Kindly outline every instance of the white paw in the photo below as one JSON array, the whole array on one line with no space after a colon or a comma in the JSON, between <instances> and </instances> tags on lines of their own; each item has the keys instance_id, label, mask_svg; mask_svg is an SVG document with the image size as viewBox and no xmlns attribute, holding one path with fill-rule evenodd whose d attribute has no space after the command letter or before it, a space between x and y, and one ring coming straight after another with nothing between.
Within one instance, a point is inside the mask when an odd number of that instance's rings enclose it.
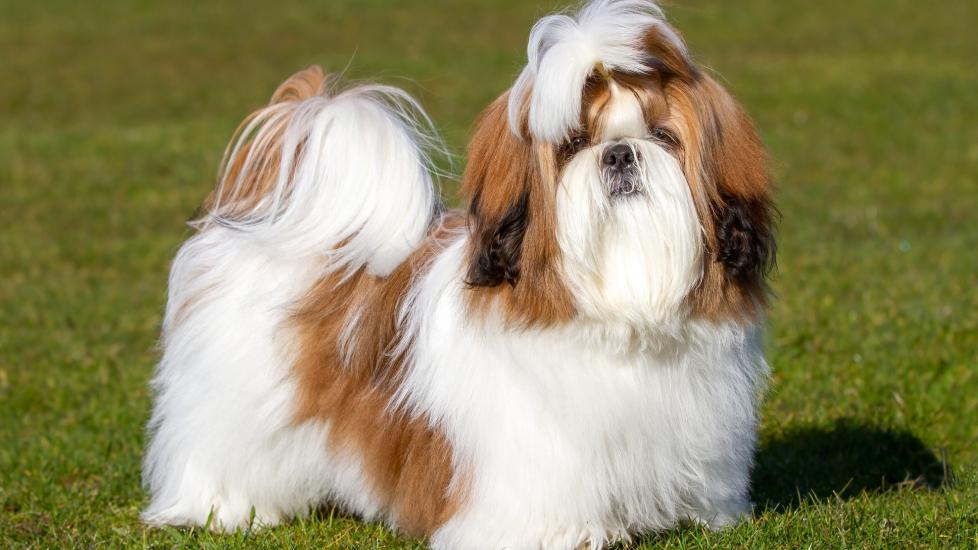
<instances>
[{"instance_id":1,"label":"white paw","mask_svg":"<svg viewBox=\"0 0 978 550\"><path fill-rule=\"evenodd\" d=\"M283 518L281 514L255 509L242 500L212 498L209 505L199 502L190 503L182 502L164 509L155 509L151 507L141 516L147 524L155 526L204 527L215 532L230 533L241 530L255 530L275 526L282 522Z\"/></svg>"},{"instance_id":2,"label":"white paw","mask_svg":"<svg viewBox=\"0 0 978 550\"><path fill-rule=\"evenodd\" d=\"M714 531L722 529L736 524L751 518L753 513L754 503L746 499L739 499L715 504L709 508L697 513L693 518L697 522Z\"/></svg>"}]
</instances>

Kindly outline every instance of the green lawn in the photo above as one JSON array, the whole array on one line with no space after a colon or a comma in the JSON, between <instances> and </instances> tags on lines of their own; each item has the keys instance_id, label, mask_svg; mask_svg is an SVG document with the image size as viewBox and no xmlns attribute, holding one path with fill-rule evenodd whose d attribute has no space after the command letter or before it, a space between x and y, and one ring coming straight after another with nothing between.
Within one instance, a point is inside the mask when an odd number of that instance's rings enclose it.
<instances>
[{"instance_id":1,"label":"green lawn","mask_svg":"<svg viewBox=\"0 0 978 550\"><path fill-rule=\"evenodd\" d=\"M323 511L307 521L261 532L231 536L142 528L136 515L146 500L139 483L139 470L168 262L188 230L184 225L211 186L222 149L239 119L263 102L284 76L314 62L357 78L403 85L423 100L462 163L471 120L517 74L531 22L555 6L547 1L357 1L141 3L130 0L90 2L3 0L0 4L0 440L0 546L412 547L381 528ZM766 404L754 491L755 521L718 534L688 528L643 541L640 547L978 547L978 38L978 2L962 0L930 4L916 0L672 1L670 12L702 63L716 70L752 112L774 156L783 220L768 352L776 375Z\"/></svg>"}]
</instances>

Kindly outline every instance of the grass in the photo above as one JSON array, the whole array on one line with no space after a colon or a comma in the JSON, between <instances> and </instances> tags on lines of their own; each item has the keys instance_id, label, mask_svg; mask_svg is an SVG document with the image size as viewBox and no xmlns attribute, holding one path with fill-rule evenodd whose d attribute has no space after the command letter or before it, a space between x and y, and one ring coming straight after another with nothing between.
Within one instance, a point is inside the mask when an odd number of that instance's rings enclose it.
<instances>
[{"instance_id":1,"label":"grass","mask_svg":"<svg viewBox=\"0 0 978 550\"><path fill-rule=\"evenodd\" d=\"M15 547L155 546L408 548L420 545L324 509L303 523L226 537L198 531L145 530L136 517L146 498L139 485L139 466L150 399L146 384L153 367L168 261L188 231L184 225L211 185L222 147L240 118L263 102L285 75L311 63L406 87L421 98L460 156L474 115L513 80L531 22L555 6L541 1L402 2L362 1L152 3L106 0L97 3L9 0L0 5L0 419L0 542ZM913 0L674 1L670 11L702 63L717 70L754 116L775 158L781 212L778 299L770 313L769 357L776 373L765 411L753 495L758 505L754 521L717 534L689 527L643 540L638 547L973 547L978 545L978 129L978 50L973 39L978 6L972 2L928 4Z\"/></svg>"}]
</instances>

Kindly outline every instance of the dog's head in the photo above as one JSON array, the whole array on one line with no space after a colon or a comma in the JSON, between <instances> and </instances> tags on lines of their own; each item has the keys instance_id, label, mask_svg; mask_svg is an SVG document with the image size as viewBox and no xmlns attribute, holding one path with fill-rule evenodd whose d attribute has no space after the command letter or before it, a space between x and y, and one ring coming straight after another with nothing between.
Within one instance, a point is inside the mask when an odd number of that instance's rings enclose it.
<instances>
[{"instance_id":1,"label":"dog's head","mask_svg":"<svg viewBox=\"0 0 978 550\"><path fill-rule=\"evenodd\" d=\"M766 154L748 116L725 89L691 62L685 43L653 3L641 0L598 0L585 6L576 16L552 15L541 19L531 31L527 65L514 86L483 112L473 139L463 185L471 200L470 218L473 234L467 278L470 285L491 290L473 293L476 304L502 303L507 317L526 323L554 323L574 317L648 327L693 314L715 319L753 317L766 297L766 275L774 260L770 189Z\"/></svg>"}]
</instances>

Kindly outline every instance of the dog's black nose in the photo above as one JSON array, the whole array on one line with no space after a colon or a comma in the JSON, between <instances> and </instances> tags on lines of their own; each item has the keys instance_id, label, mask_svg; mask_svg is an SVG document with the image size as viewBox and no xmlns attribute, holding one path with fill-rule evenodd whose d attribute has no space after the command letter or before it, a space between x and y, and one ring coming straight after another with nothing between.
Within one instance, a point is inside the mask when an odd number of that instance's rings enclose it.
<instances>
[{"instance_id":1,"label":"dog's black nose","mask_svg":"<svg viewBox=\"0 0 978 550\"><path fill-rule=\"evenodd\" d=\"M630 167L636 163L636 153L633 148L625 144L616 144L606 149L602 157L602 162L606 167L618 170L623 170Z\"/></svg>"}]
</instances>

